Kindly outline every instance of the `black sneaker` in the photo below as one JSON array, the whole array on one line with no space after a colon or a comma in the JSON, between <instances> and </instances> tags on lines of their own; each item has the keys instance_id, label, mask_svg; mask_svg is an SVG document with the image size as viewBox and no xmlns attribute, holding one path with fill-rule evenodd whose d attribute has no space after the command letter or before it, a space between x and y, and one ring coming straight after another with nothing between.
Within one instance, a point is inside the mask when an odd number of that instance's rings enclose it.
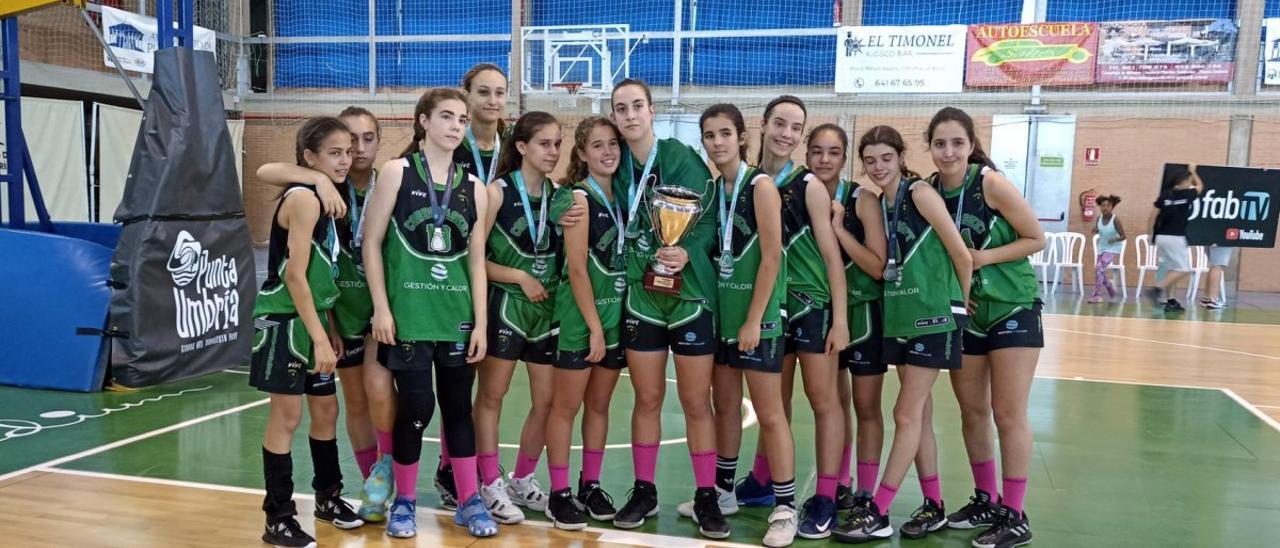
<instances>
[{"instance_id":1,"label":"black sneaker","mask_svg":"<svg viewBox=\"0 0 1280 548\"><path fill-rule=\"evenodd\" d=\"M845 521L833 531L833 536L837 541L845 543L862 543L891 537L894 532L887 515L882 515L874 502L868 502L866 506L858 506L851 511Z\"/></svg>"},{"instance_id":2,"label":"black sneaker","mask_svg":"<svg viewBox=\"0 0 1280 548\"><path fill-rule=\"evenodd\" d=\"M573 494L568 487L559 491L553 492L549 497L545 514L552 521L555 528L568 531L583 530L586 526L586 515L582 504L574 498Z\"/></svg>"},{"instance_id":3,"label":"black sneaker","mask_svg":"<svg viewBox=\"0 0 1280 548\"><path fill-rule=\"evenodd\" d=\"M1012 548L1029 544L1033 538L1029 526L1029 521L1025 513L1018 513L1009 507L1001 506L997 520L991 527L974 538L971 545L976 548Z\"/></svg>"},{"instance_id":4,"label":"black sneaker","mask_svg":"<svg viewBox=\"0 0 1280 548\"><path fill-rule=\"evenodd\" d=\"M870 505L872 501L872 497L869 493L863 492L863 493L854 495L853 506L852 510L861 507L866 507Z\"/></svg>"},{"instance_id":5,"label":"black sneaker","mask_svg":"<svg viewBox=\"0 0 1280 548\"><path fill-rule=\"evenodd\" d=\"M615 516L613 522L613 526L624 529L633 529L643 525L646 518L656 516L659 511L656 491L656 487L653 483L641 480L636 480L633 487L628 494L628 500Z\"/></svg>"},{"instance_id":6,"label":"black sneaker","mask_svg":"<svg viewBox=\"0 0 1280 548\"><path fill-rule=\"evenodd\" d=\"M969 503L956 512L947 516L947 526L951 528L968 530L991 525L995 522L999 508L991 499L989 494L984 491L975 489L975 495L969 498Z\"/></svg>"},{"instance_id":7,"label":"black sneaker","mask_svg":"<svg viewBox=\"0 0 1280 548\"><path fill-rule=\"evenodd\" d=\"M911 519L902 525L899 529L903 537L910 539L923 539L930 533L941 529L946 526L947 522L944 506L937 504L931 499L925 498L923 504L911 514Z\"/></svg>"},{"instance_id":8,"label":"black sneaker","mask_svg":"<svg viewBox=\"0 0 1280 548\"><path fill-rule=\"evenodd\" d=\"M1175 299L1168 299L1164 304L1164 310L1167 312L1177 312L1184 311L1185 309L1182 304Z\"/></svg>"},{"instance_id":9,"label":"black sneaker","mask_svg":"<svg viewBox=\"0 0 1280 548\"><path fill-rule=\"evenodd\" d=\"M719 504L719 494L714 487L698 488L694 496L694 512L692 517L693 521L699 525L699 531L702 536L712 539L724 539L730 535L730 528L722 513Z\"/></svg>"},{"instance_id":10,"label":"black sneaker","mask_svg":"<svg viewBox=\"0 0 1280 548\"><path fill-rule=\"evenodd\" d=\"M448 466L440 467L436 471L434 483L440 497L440 504L441 508L451 511L456 511L458 506L457 499L457 490L454 479L452 467Z\"/></svg>"},{"instance_id":11,"label":"black sneaker","mask_svg":"<svg viewBox=\"0 0 1280 548\"><path fill-rule=\"evenodd\" d=\"M608 521L614 519L618 513L610 495L602 489L601 484L597 481L592 481L580 485L577 499L585 508L587 513L592 519L600 521Z\"/></svg>"},{"instance_id":12,"label":"black sneaker","mask_svg":"<svg viewBox=\"0 0 1280 548\"><path fill-rule=\"evenodd\" d=\"M304 531L294 517L289 516L272 523L268 521L261 539L264 543L275 546L294 548L313 548L317 546L315 539Z\"/></svg>"},{"instance_id":13,"label":"black sneaker","mask_svg":"<svg viewBox=\"0 0 1280 548\"><path fill-rule=\"evenodd\" d=\"M857 498L855 497L851 486L838 485L836 491L836 501L838 510L843 511L851 510L856 506Z\"/></svg>"},{"instance_id":14,"label":"black sneaker","mask_svg":"<svg viewBox=\"0 0 1280 548\"><path fill-rule=\"evenodd\" d=\"M339 529L347 530L357 528L363 525L364 521L350 504L345 500L341 498L341 492L337 489L321 493L316 493L314 517L318 520L331 523Z\"/></svg>"}]
</instances>

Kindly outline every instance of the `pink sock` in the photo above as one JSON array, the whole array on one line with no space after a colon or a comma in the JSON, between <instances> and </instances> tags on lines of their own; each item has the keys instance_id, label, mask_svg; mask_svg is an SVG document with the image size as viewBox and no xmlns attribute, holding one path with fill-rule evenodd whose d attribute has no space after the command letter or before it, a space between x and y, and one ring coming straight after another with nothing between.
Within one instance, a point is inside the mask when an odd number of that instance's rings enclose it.
<instances>
[{"instance_id":1,"label":"pink sock","mask_svg":"<svg viewBox=\"0 0 1280 548\"><path fill-rule=\"evenodd\" d=\"M517 462L514 474L515 478L524 478L534 473L540 459L540 453L531 457L518 452L517 458Z\"/></svg>"},{"instance_id":2,"label":"pink sock","mask_svg":"<svg viewBox=\"0 0 1280 548\"><path fill-rule=\"evenodd\" d=\"M1027 478L1006 478L1003 478L1003 495L1002 504L1020 513L1023 511L1023 506L1027 484Z\"/></svg>"},{"instance_id":3,"label":"pink sock","mask_svg":"<svg viewBox=\"0 0 1280 548\"><path fill-rule=\"evenodd\" d=\"M451 462L450 458L443 425L440 427L440 459L439 468L443 469L450 466Z\"/></svg>"},{"instance_id":4,"label":"pink sock","mask_svg":"<svg viewBox=\"0 0 1280 548\"><path fill-rule=\"evenodd\" d=\"M873 503L878 508L882 515L888 515L890 507L898 491L898 487L891 486L882 482L879 487L873 498Z\"/></svg>"},{"instance_id":5,"label":"pink sock","mask_svg":"<svg viewBox=\"0 0 1280 548\"><path fill-rule=\"evenodd\" d=\"M771 481L771 473L767 457L762 453L756 455L751 473L751 475L762 485L768 486Z\"/></svg>"},{"instance_id":6,"label":"pink sock","mask_svg":"<svg viewBox=\"0 0 1280 548\"><path fill-rule=\"evenodd\" d=\"M393 441L392 432L375 431L377 442L377 449L380 455L387 456L392 454Z\"/></svg>"},{"instance_id":7,"label":"pink sock","mask_svg":"<svg viewBox=\"0 0 1280 548\"><path fill-rule=\"evenodd\" d=\"M457 491L457 499L460 506L472 497L477 491L477 457L453 458L453 474Z\"/></svg>"},{"instance_id":8,"label":"pink sock","mask_svg":"<svg viewBox=\"0 0 1280 548\"><path fill-rule=\"evenodd\" d=\"M377 459L378 447L375 445L363 449L359 449L354 451L357 464L362 478L367 479L370 473L372 467L375 463Z\"/></svg>"},{"instance_id":9,"label":"pink sock","mask_svg":"<svg viewBox=\"0 0 1280 548\"><path fill-rule=\"evenodd\" d=\"M714 487L715 483L715 464L716 452L713 450L700 453L690 453L696 485L697 488L705 488Z\"/></svg>"},{"instance_id":10,"label":"pink sock","mask_svg":"<svg viewBox=\"0 0 1280 548\"><path fill-rule=\"evenodd\" d=\"M941 506L942 502L940 491L940 485L939 476L935 474L930 476L919 478L922 492L925 498L931 500Z\"/></svg>"},{"instance_id":11,"label":"pink sock","mask_svg":"<svg viewBox=\"0 0 1280 548\"><path fill-rule=\"evenodd\" d=\"M557 492L565 489L569 489L569 482L568 465L554 465L549 463L548 467L550 475L552 492Z\"/></svg>"},{"instance_id":12,"label":"pink sock","mask_svg":"<svg viewBox=\"0 0 1280 548\"><path fill-rule=\"evenodd\" d=\"M495 452L487 452L483 453L477 453L476 460L478 464L481 481L486 485L490 484L500 476L499 455Z\"/></svg>"},{"instance_id":13,"label":"pink sock","mask_svg":"<svg viewBox=\"0 0 1280 548\"><path fill-rule=\"evenodd\" d=\"M831 500L835 500L835 494L838 477L831 475L817 474L817 480L816 495L824 496Z\"/></svg>"},{"instance_id":14,"label":"pink sock","mask_svg":"<svg viewBox=\"0 0 1280 548\"><path fill-rule=\"evenodd\" d=\"M582 472L582 476L581 480L584 482L599 481L601 472L604 453L603 449L583 449Z\"/></svg>"},{"instance_id":15,"label":"pink sock","mask_svg":"<svg viewBox=\"0 0 1280 548\"><path fill-rule=\"evenodd\" d=\"M658 454L659 444L655 443L651 444L639 444L633 443L632 448L634 473L637 480L653 483L655 475ZM714 477L714 457L712 464Z\"/></svg>"},{"instance_id":16,"label":"pink sock","mask_svg":"<svg viewBox=\"0 0 1280 548\"><path fill-rule=\"evenodd\" d=\"M839 485L848 487L851 486L851 472L853 449L853 445L846 445L843 450L841 463L839 473Z\"/></svg>"},{"instance_id":17,"label":"pink sock","mask_svg":"<svg viewBox=\"0 0 1280 548\"><path fill-rule=\"evenodd\" d=\"M857 492L870 494L875 487L878 476L880 461L859 461L857 464Z\"/></svg>"},{"instance_id":18,"label":"pink sock","mask_svg":"<svg viewBox=\"0 0 1280 548\"><path fill-rule=\"evenodd\" d=\"M971 463L971 468L973 473L976 489L987 493L993 501L999 498L997 490L997 479L996 461L993 459L977 463Z\"/></svg>"},{"instance_id":19,"label":"pink sock","mask_svg":"<svg viewBox=\"0 0 1280 548\"><path fill-rule=\"evenodd\" d=\"M396 496L412 500L416 500L416 486L418 474L419 463L415 462L411 464L402 464L393 461L393 471L396 488Z\"/></svg>"}]
</instances>

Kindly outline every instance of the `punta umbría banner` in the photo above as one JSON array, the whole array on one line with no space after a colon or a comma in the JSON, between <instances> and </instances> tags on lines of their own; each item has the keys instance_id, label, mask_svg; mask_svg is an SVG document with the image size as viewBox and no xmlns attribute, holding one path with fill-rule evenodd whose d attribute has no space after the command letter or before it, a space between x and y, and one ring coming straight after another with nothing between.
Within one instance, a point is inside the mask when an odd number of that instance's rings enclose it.
<instances>
[{"instance_id":1,"label":"punta umbr\u00eda banner","mask_svg":"<svg viewBox=\"0 0 1280 548\"><path fill-rule=\"evenodd\" d=\"M154 52L158 47L157 28L156 19L102 5L102 23L104 39L126 70L148 73L154 73ZM215 52L216 36L214 31L203 27L195 26L193 31L194 49ZM103 55L104 64L108 67L115 67L105 49Z\"/></svg>"},{"instance_id":2,"label":"punta umbr\u00eda banner","mask_svg":"<svg viewBox=\"0 0 1280 548\"><path fill-rule=\"evenodd\" d=\"M966 85L974 87L1027 87L1037 85L1089 85L1095 82L1095 60L1098 42L1098 27L1096 23L1072 22L1056 22L1029 24L984 24L968 26Z\"/></svg>"},{"instance_id":3,"label":"punta umbr\u00eda banner","mask_svg":"<svg viewBox=\"0 0 1280 548\"><path fill-rule=\"evenodd\" d=\"M958 93L963 92L966 25L947 25L943 26L884 26L842 27L837 35L835 89L836 93Z\"/></svg>"}]
</instances>

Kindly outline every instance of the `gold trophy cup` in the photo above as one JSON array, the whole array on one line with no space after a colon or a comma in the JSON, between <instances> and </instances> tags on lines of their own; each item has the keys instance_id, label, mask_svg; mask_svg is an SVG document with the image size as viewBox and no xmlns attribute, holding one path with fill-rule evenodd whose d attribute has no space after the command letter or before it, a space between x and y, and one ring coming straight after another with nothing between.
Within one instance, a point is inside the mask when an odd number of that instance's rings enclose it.
<instances>
[{"instance_id":1,"label":"gold trophy cup","mask_svg":"<svg viewBox=\"0 0 1280 548\"><path fill-rule=\"evenodd\" d=\"M701 204L702 195L692 190L675 186L660 186L655 188L649 211L654 232L657 238L666 246L676 246L699 220L703 211ZM643 285L646 290L671 295L679 295L682 283L680 272L674 272L655 262L644 276Z\"/></svg>"}]
</instances>

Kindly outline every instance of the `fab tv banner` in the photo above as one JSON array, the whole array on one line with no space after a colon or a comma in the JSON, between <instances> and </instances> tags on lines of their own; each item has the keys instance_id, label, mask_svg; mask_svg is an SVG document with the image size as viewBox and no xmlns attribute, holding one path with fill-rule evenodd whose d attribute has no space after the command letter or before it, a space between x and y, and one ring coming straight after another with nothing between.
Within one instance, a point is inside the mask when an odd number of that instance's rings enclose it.
<instances>
[{"instance_id":1,"label":"fab tv banner","mask_svg":"<svg viewBox=\"0 0 1280 548\"><path fill-rule=\"evenodd\" d=\"M1053 23L991 25L987 24L969 26L967 44L966 85L973 87L1028 87L1036 85L1086 85L1095 83L1095 60L1098 42L1098 27L1096 23L1063 22Z\"/></svg>"},{"instance_id":2,"label":"fab tv banner","mask_svg":"<svg viewBox=\"0 0 1280 548\"><path fill-rule=\"evenodd\" d=\"M1226 83L1232 81L1235 59L1235 46L1238 29L1233 21L1203 19L1199 20L1100 22L1100 41L1097 72L1097 83Z\"/></svg>"}]
</instances>

